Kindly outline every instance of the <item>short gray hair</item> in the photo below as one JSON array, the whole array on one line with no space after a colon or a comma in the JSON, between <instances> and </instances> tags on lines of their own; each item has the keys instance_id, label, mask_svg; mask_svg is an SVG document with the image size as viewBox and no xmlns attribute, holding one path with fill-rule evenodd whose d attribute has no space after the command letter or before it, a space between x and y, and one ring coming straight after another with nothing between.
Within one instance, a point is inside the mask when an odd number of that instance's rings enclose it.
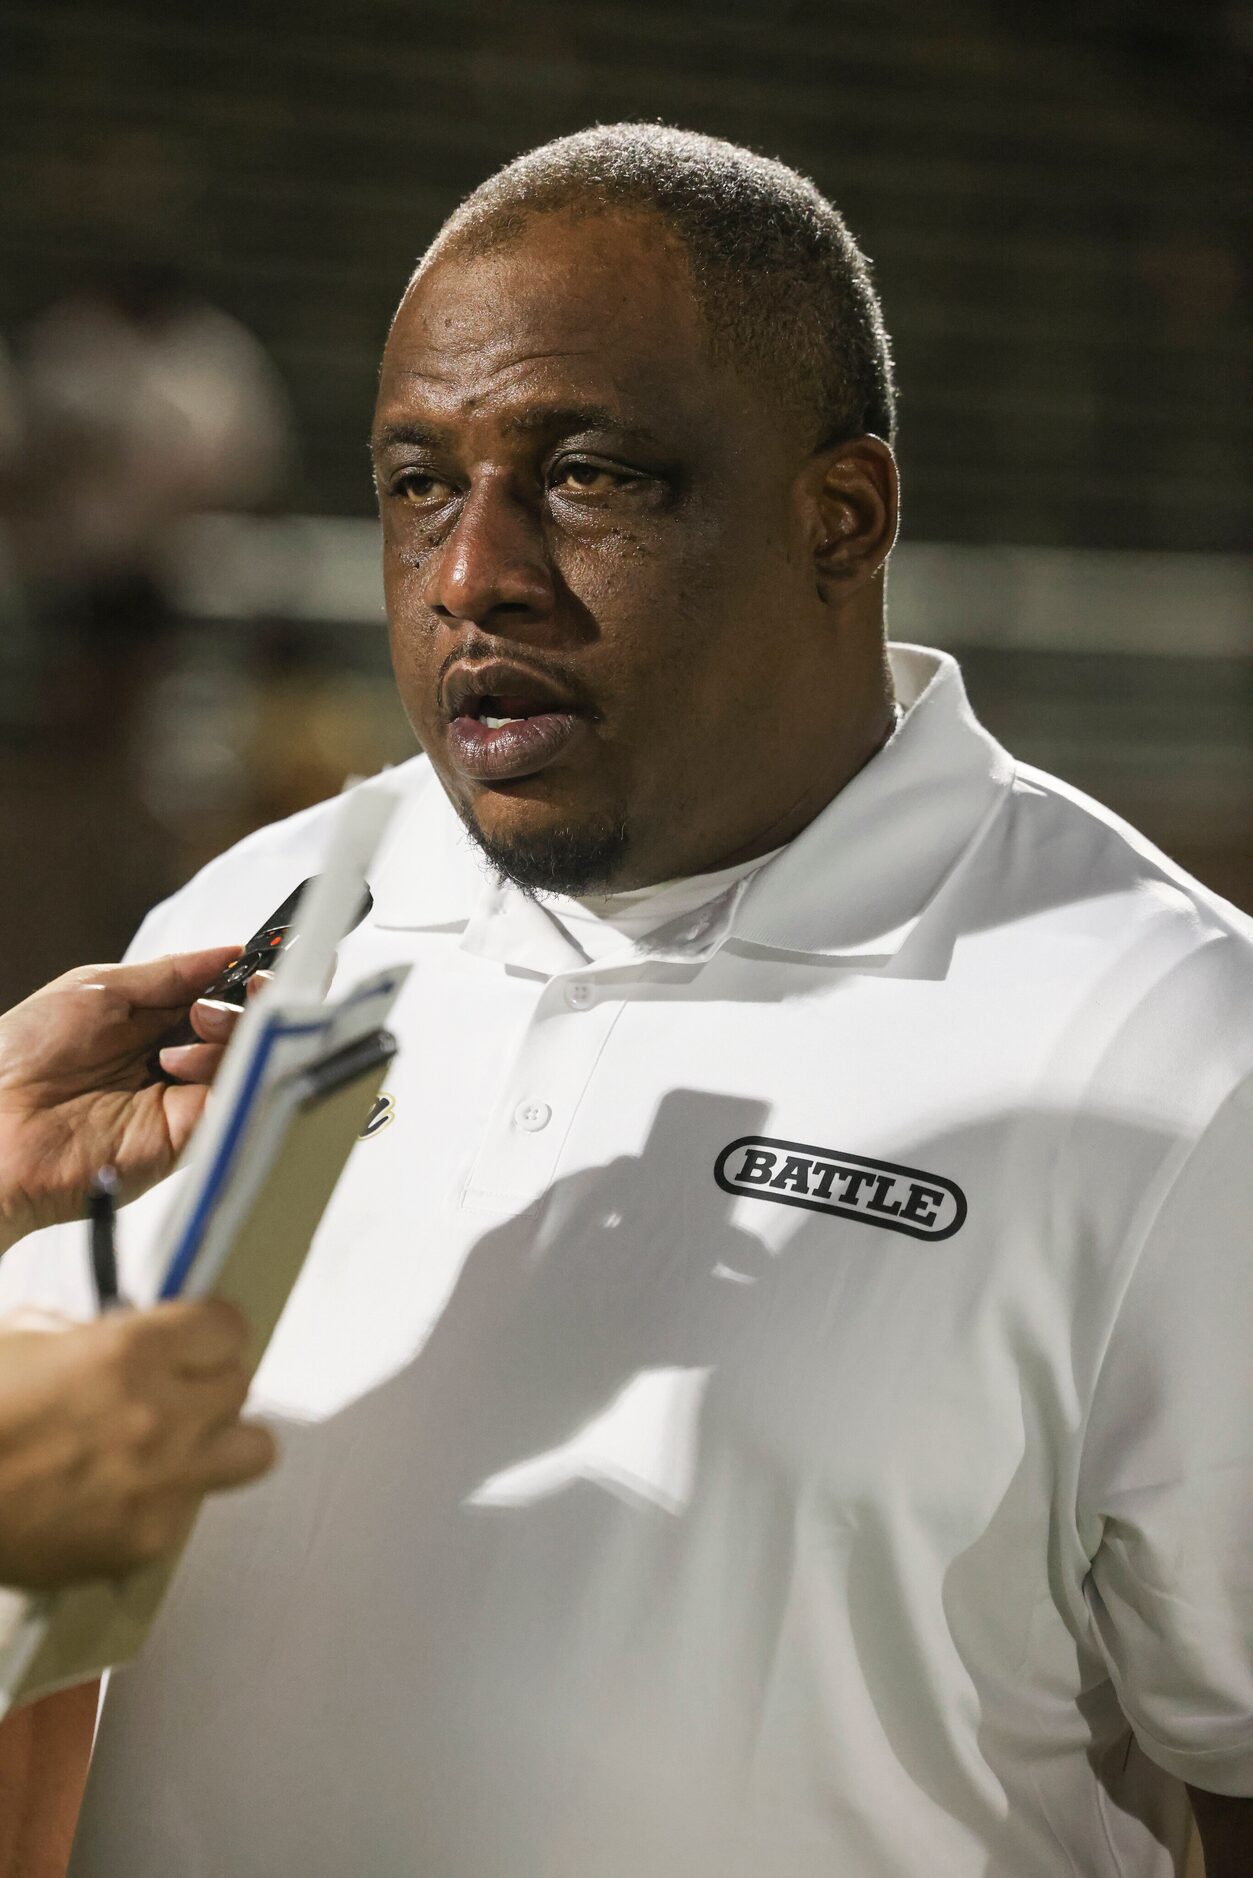
<instances>
[{"instance_id":1,"label":"short gray hair","mask_svg":"<svg viewBox=\"0 0 1253 1878\"><path fill-rule=\"evenodd\" d=\"M890 346L868 262L839 213L810 180L784 164L721 139L654 124L602 125L550 142L515 159L474 190L444 224L423 261L453 245L479 253L511 241L537 216L557 212L584 215L625 210L656 215L674 231L686 249L715 350L775 385L793 407L813 415L816 446L870 433L891 441L895 431L896 399Z\"/></svg>"}]
</instances>

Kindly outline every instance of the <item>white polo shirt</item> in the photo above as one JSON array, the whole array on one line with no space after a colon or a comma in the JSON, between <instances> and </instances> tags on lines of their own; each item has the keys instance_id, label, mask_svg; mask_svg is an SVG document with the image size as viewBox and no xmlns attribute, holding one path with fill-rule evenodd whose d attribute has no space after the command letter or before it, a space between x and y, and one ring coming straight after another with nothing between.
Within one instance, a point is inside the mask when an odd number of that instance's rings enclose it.
<instances>
[{"instance_id":1,"label":"white polo shirt","mask_svg":"<svg viewBox=\"0 0 1253 1878\"><path fill-rule=\"evenodd\" d=\"M373 882L374 914L341 948L343 973L411 960L385 1122L358 1144L256 1385L285 1450L273 1478L208 1506L147 1655L109 1689L72 1873L85 1878L920 1878L1166 1878L1184 1834L1182 1779L1223 1792L1253 1792L1251 1103L1253 955L1248 925L1091 801L1012 760L975 722L947 657L895 648L903 728L805 832L761 869L627 950L589 965L542 906L487 879L424 760L389 773L408 800ZM331 805L251 837L149 918L139 953L241 938L317 866ZM66 1234L11 1253L0 1295L77 1293L82 1247ZM160 1194L123 1217L136 1287Z\"/></svg>"}]
</instances>

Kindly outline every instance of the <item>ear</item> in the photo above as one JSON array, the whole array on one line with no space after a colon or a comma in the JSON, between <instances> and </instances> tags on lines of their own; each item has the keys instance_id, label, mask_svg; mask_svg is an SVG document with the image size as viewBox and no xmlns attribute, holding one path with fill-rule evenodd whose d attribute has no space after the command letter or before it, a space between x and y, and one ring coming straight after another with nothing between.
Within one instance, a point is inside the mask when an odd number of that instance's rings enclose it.
<instances>
[{"instance_id":1,"label":"ear","mask_svg":"<svg viewBox=\"0 0 1253 1878\"><path fill-rule=\"evenodd\" d=\"M899 508L899 479L892 449L877 437L866 435L820 450L809 465L808 491L816 586L822 600L837 601L866 585L882 568L896 540Z\"/></svg>"}]
</instances>

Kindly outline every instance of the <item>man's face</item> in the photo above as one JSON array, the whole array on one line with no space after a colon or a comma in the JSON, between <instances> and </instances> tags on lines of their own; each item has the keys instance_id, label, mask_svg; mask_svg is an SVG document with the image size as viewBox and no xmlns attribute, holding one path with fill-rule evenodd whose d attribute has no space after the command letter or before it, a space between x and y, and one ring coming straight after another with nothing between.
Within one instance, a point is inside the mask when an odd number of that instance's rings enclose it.
<instances>
[{"instance_id":1,"label":"man's face","mask_svg":"<svg viewBox=\"0 0 1253 1878\"><path fill-rule=\"evenodd\" d=\"M715 867L776 845L782 822L808 786L806 740L790 731L806 710L807 671L821 655L812 568L793 486L807 451L799 429L711 356L682 251L660 224L646 218L537 219L513 243L472 259L450 251L425 269L401 305L384 356L374 435L393 661L411 723L454 804L494 861L523 884L575 891L602 884L625 887Z\"/></svg>"}]
</instances>

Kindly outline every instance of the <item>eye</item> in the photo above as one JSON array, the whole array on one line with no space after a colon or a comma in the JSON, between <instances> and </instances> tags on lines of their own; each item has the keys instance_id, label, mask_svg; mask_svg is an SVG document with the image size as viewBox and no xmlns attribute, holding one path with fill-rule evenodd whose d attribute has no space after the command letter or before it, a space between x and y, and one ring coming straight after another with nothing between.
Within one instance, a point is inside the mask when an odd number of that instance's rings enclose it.
<instances>
[{"instance_id":1,"label":"eye","mask_svg":"<svg viewBox=\"0 0 1253 1878\"><path fill-rule=\"evenodd\" d=\"M612 494L640 480L637 474L585 459L567 459L554 466L550 480L550 487L564 494L580 496L599 496Z\"/></svg>"},{"instance_id":2,"label":"eye","mask_svg":"<svg viewBox=\"0 0 1253 1878\"><path fill-rule=\"evenodd\" d=\"M413 468L395 477L390 492L403 503L409 506L426 506L437 505L447 500L453 492L450 485L432 472Z\"/></svg>"}]
</instances>

